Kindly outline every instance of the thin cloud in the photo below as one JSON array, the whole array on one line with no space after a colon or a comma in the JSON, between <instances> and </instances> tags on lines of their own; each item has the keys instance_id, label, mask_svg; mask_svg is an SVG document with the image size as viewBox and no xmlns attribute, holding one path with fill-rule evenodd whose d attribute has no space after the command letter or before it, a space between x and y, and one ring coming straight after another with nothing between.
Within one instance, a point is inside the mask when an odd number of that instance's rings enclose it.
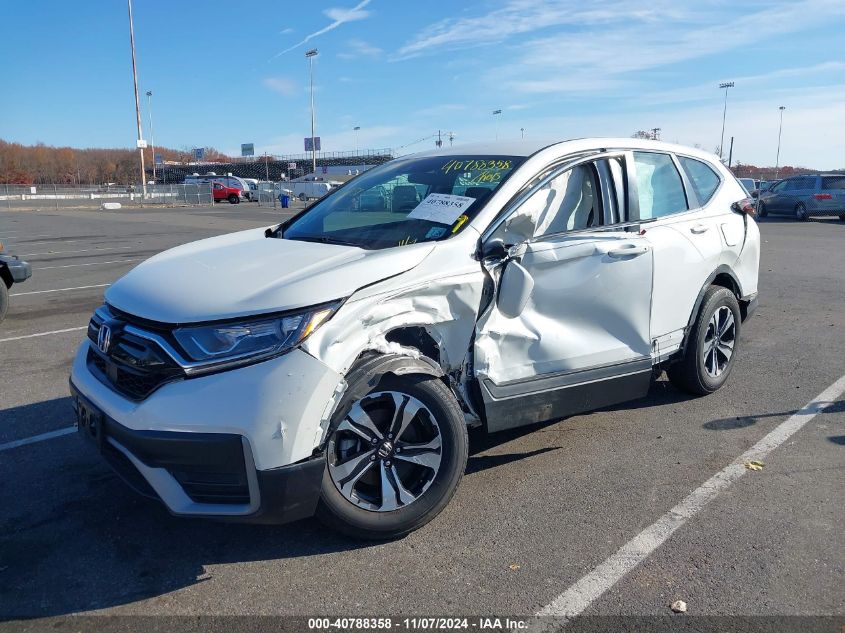
<instances>
[{"instance_id":1,"label":"thin cloud","mask_svg":"<svg viewBox=\"0 0 845 633\"><path fill-rule=\"evenodd\" d=\"M299 88L296 83L286 78L280 77L270 77L263 79L262 84L270 90L286 96L293 96L299 92Z\"/></svg>"},{"instance_id":2,"label":"thin cloud","mask_svg":"<svg viewBox=\"0 0 845 633\"><path fill-rule=\"evenodd\" d=\"M364 41L359 39L351 39L346 42L346 46L343 52L337 54L337 58L350 60L364 57L373 58L379 57L383 54L383 50Z\"/></svg>"},{"instance_id":3,"label":"thin cloud","mask_svg":"<svg viewBox=\"0 0 845 633\"><path fill-rule=\"evenodd\" d=\"M369 16L370 12L363 10L372 0L363 0L351 9L337 8L330 8L323 11L323 14L333 21L329 25L321 29L306 36L303 40L271 57L269 61L300 47L309 41L334 29L348 22L363 20Z\"/></svg>"}]
</instances>

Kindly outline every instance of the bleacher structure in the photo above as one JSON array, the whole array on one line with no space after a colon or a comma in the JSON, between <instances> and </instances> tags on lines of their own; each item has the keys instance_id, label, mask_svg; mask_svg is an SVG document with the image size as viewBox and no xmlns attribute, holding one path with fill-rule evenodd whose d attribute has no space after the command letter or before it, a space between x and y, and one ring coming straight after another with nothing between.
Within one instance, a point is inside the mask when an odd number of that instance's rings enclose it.
<instances>
[{"instance_id":1,"label":"bleacher structure","mask_svg":"<svg viewBox=\"0 0 845 633\"><path fill-rule=\"evenodd\" d=\"M260 156L240 158L232 162L195 162L184 164L176 164L168 163L156 166L156 182L165 183L183 183L187 175L214 173L221 175L226 174L246 178L275 181L295 179L312 173L312 159L310 153L285 156ZM391 160L394 156L392 150L364 150L357 152L330 152L316 153L317 176L330 168L333 173L340 167L371 166L378 165ZM145 170L152 181L152 167ZM291 169L291 163L296 166Z\"/></svg>"}]
</instances>

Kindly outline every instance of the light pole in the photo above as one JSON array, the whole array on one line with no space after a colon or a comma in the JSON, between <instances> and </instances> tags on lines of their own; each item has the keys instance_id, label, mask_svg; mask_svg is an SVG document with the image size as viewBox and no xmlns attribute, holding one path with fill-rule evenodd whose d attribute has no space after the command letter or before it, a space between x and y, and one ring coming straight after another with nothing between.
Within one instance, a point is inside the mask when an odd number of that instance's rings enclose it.
<instances>
[{"instance_id":1,"label":"light pole","mask_svg":"<svg viewBox=\"0 0 845 633\"><path fill-rule=\"evenodd\" d=\"M719 83L719 88L725 90L725 94L723 116L721 139L719 149L719 156L722 160L725 129L726 113L727 103L728 89L734 87L734 82L729 82Z\"/></svg>"},{"instance_id":2,"label":"light pole","mask_svg":"<svg viewBox=\"0 0 845 633\"><path fill-rule=\"evenodd\" d=\"M779 106L780 118L778 140L776 160L776 167L775 180L779 179L778 178L779 170L779 154L780 150L782 129L783 113L785 106Z\"/></svg>"},{"instance_id":3,"label":"light pole","mask_svg":"<svg viewBox=\"0 0 845 633\"><path fill-rule=\"evenodd\" d=\"M524 134L525 128L523 127L520 128L521 134L521 138L524 139Z\"/></svg>"},{"instance_id":4,"label":"light pole","mask_svg":"<svg viewBox=\"0 0 845 633\"><path fill-rule=\"evenodd\" d=\"M148 110L150 130L152 156L153 158L152 170L153 180L156 181L156 172L155 149L153 125L152 109L151 100L153 92L148 90L146 93L148 100Z\"/></svg>"},{"instance_id":5,"label":"light pole","mask_svg":"<svg viewBox=\"0 0 845 633\"><path fill-rule=\"evenodd\" d=\"M146 182L143 147L144 147L138 86L133 22L132 15L132 5L131 0L128 0L128 8L132 66L134 87L137 125L137 143L140 155L140 165L142 189L143 198L146 199Z\"/></svg>"},{"instance_id":6,"label":"light pole","mask_svg":"<svg viewBox=\"0 0 845 633\"><path fill-rule=\"evenodd\" d=\"M502 111L501 109L497 109L492 112L495 122L496 128L495 135L495 139L498 140L498 116L502 115Z\"/></svg>"},{"instance_id":7,"label":"light pole","mask_svg":"<svg viewBox=\"0 0 845 633\"><path fill-rule=\"evenodd\" d=\"M356 126L352 129L355 131L355 148L356 156L358 153L359 146L358 141L358 132L359 132L361 128L360 126Z\"/></svg>"},{"instance_id":8,"label":"light pole","mask_svg":"<svg viewBox=\"0 0 845 633\"><path fill-rule=\"evenodd\" d=\"M314 87L313 84L313 59L318 53L317 48L306 51L305 55L309 62L310 86L311 127L312 162L312 173L316 175L316 152L315 129Z\"/></svg>"}]
</instances>

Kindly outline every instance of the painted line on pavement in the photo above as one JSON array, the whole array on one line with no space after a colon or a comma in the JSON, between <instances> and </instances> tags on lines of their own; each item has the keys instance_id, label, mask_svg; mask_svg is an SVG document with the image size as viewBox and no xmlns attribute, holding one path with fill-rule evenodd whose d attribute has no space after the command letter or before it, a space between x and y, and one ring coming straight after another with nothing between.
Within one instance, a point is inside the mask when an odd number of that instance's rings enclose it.
<instances>
[{"instance_id":1,"label":"painted line on pavement","mask_svg":"<svg viewBox=\"0 0 845 633\"><path fill-rule=\"evenodd\" d=\"M26 335L22 335L0 339L0 343L32 338L77 331L87 329L88 325L57 330Z\"/></svg>"},{"instance_id":2,"label":"painted line on pavement","mask_svg":"<svg viewBox=\"0 0 845 633\"><path fill-rule=\"evenodd\" d=\"M116 250L125 250L134 248L134 246L123 246L121 247L98 247L89 249L85 249L65 251L52 251L37 253L33 253L21 254L20 257L26 257L41 256L65 254L71 254L97 251Z\"/></svg>"},{"instance_id":3,"label":"painted line on pavement","mask_svg":"<svg viewBox=\"0 0 845 633\"><path fill-rule=\"evenodd\" d=\"M57 292L79 290L83 289L98 288L106 287L112 284L108 283L100 284L75 287L63 288L47 290L32 291L19 293L13 293L8 296L21 296Z\"/></svg>"},{"instance_id":4,"label":"painted line on pavement","mask_svg":"<svg viewBox=\"0 0 845 633\"><path fill-rule=\"evenodd\" d=\"M57 430L2 444L0 444L0 452L9 450L23 446L67 435L76 432L76 426Z\"/></svg>"},{"instance_id":5,"label":"painted line on pavement","mask_svg":"<svg viewBox=\"0 0 845 633\"><path fill-rule=\"evenodd\" d=\"M81 267L111 264L117 264L127 262L134 262L141 261L142 258L131 258L133 259L114 260L99 262L93 262L87 263L66 265L54 266L49 266L34 268L34 270L42 270L61 269L75 267Z\"/></svg>"},{"instance_id":6,"label":"painted line on pavement","mask_svg":"<svg viewBox=\"0 0 845 633\"><path fill-rule=\"evenodd\" d=\"M690 519L703 509L707 504L741 478L747 471L744 464L754 460L761 461L773 450L781 445L827 407L845 391L845 374L785 421L776 427L732 463L714 475L677 505L624 545L615 553L570 587L537 613L538 616L553 616L573 618L579 615L628 573L645 560Z\"/></svg>"}]
</instances>

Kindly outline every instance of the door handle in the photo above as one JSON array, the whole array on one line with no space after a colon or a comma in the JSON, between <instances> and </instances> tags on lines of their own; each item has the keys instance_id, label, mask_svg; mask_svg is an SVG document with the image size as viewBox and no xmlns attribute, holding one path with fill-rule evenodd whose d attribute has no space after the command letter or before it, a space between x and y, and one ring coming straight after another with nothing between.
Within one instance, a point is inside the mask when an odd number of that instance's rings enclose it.
<instances>
[{"instance_id":1,"label":"door handle","mask_svg":"<svg viewBox=\"0 0 845 633\"><path fill-rule=\"evenodd\" d=\"M706 232L709 228L709 226L702 224L696 224L690 228L691 233L696 234L701 234Z\"/></svg>"},{"instance_id":2,"label":"door handle","mask_svg":"<svg viewBox=\"0 0 845 633\"><path fill-rule=\"evenodd\" d=\"M615 258L632 257L644 254L650 249L646 246L628 246L618 248L608 251L608 256Z\"/></svg>"}]
</instances>

